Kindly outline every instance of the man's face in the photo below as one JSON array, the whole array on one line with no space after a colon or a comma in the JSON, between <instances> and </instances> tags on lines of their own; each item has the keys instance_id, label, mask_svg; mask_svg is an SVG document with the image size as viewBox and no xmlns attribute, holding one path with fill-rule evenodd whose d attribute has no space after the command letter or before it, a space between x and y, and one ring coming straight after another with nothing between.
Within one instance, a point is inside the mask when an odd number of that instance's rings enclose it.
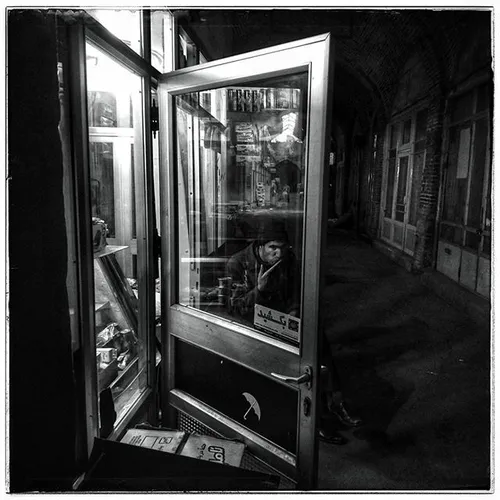
<instances>
[{"instance_id":1,"label":"man's face","mask_svg":"<svg viewBox=\"0 0 500 500\"><path fill-rule=\"evenodd\" d=\"M284 257L289 247L288 243L281 241L277 241L273 240L266 243L260 247L260 257L266 264L271 265L275 264L279 260Z\"/></svg>"}]
</instances>

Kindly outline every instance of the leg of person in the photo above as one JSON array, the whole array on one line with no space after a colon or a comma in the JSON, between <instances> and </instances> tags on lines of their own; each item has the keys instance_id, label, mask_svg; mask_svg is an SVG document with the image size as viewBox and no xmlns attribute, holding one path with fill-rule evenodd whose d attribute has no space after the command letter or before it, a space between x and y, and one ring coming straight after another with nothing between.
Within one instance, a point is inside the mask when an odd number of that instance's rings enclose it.
<instances>
[{"instance_id":1,"label":"leg of person","mask_svg":"<svg viewBox=\"0 0 500 500\"><path fill-rule=\"evenodd\" d=\"M359 417L349 414L344 403L340 378L335 364L328 343L322 351L325 353L322 359L322 364L325 368L322 374L322 408L325 414L330 414L334 416L344 425L350 427L357 427L361 425L362 421Z\"/></svg>"},{"instance_id":2,"label":"leg of person","mask_svg":"<svg viewBox=\"0 0 500 500\"><path fill-rule=\"evenodd\" d=\"M342 445L347 443L347 439L337 431L336 425L328 416L328 400L333 391L332 381L327 371L327 369L322 367L320 377L321 382L320 393L321 393L320 410L321 414L320 421L319 436L320 440L331 444Z\"/></svg>"}]
</instances>

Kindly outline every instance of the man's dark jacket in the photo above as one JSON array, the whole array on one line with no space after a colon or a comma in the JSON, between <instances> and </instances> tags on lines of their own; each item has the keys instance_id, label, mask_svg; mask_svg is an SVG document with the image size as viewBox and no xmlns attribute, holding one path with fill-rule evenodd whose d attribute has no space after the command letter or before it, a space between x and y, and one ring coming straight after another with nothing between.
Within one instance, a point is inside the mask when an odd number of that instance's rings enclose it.
<instances>
[{"instance_id":1,"label":"man's dark jacket","mask_svg":"<svg viewBox=\"0 0 500 500\"><path fill-rule=\"evenodd\" d=\"M257 287L258 276L261 265L264 265L264 272L271 266L263 262L258 255L258 242L254 242L230 258L227 265L228 276L232 277L233 282L232 301L232 311L253 322L254 307L256 303L278 311L288 313L294 310L298 312L300 297L300 276L294 254L290 251L269 275L266 290L260 292Z\"/></svg>"}]
</instances>

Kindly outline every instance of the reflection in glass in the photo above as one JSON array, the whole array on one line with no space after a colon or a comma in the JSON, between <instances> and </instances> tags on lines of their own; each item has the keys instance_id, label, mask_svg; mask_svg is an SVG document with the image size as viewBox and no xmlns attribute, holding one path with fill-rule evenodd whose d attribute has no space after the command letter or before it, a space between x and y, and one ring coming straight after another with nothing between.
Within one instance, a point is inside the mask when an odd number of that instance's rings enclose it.
<instances>
[{"instance_id":1,"label":"reflection in glass","mask_svg":"<svg viewBox=\"0 0 500 500\"><path fill-rule=\"evenodd\" d=\"M231 87L186 94L176 97L177 115L177 165L179 240L179 303L211 312L292 342L298 342L300 335L300 275L303 236L302 231L306 158L305 144L306 128L307 74L303 73L238 87Z\"/></svg>"},{"instance_id":2,"label":"reflection in glass","mask_svg":"<svg viewBox=\"0 0 500 500\"><path fill-rule=\"evenodd\" d=\"M173 70L173 57L171 40L174 21L173 15L169 11L163 10L151 10L151 64L160 72L165 73Z\"/></svg>"}]
</instances>

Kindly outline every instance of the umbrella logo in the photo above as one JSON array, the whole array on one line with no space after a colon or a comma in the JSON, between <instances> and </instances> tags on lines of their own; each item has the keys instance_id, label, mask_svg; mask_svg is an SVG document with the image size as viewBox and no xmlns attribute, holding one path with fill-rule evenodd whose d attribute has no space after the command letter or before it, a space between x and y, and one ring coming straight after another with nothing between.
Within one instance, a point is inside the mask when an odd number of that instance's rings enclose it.
<instances>
[{"instance_id":1,"label":"umbrella logo","mask_svg":"<svg viewBox=\"0 0 500 500\"><path fill-rule=\"evenodd\" d=\"M243 391L243 395L250 405L243 417L246 421L248 413L252 410L252 408L258 418L259 422L260 421L261 415L261 410L259 405L255 397L249 393Z\"/></svg>"}]
</instances>

